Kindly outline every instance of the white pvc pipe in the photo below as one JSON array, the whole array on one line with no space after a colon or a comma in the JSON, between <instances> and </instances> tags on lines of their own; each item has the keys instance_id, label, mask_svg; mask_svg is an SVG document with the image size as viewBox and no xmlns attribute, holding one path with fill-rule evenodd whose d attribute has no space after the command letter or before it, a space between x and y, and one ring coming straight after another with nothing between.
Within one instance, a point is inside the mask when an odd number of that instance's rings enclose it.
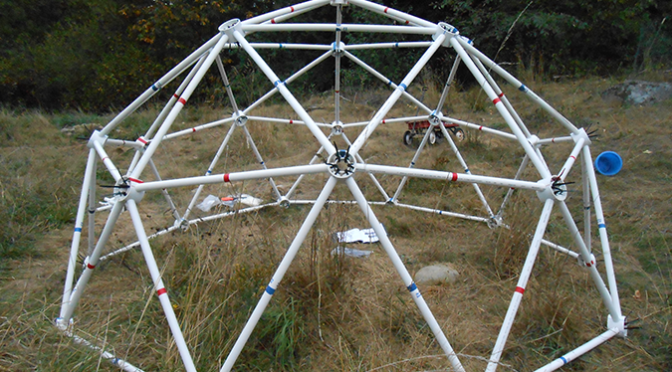
<instances>
[{"instance_id":1,"label":"white pvc pipe","mask_svg":"<svg viewBox=\"0 0 672 372\"><path fill-rule=\"evenodd\" d=\"M579 137L570 155L563 166L558 174L560 180L564 182L570 171L577 157L582 150L583 146L584 146L585 140L583 137Z\"/></svg>"},{"instance_id":2,"label":"white pvc pipe","mask_svg":"<svg viewBox=\"0 0 672 372\"><path fill-rule=\"evenodd\" d=\"M84 290L93 272L104 247L109 239L118 218L122 211L123 203L116 202L110 213L96 245L91 255L88 259L86 265L69 297L64 302L60 317L63 321L68 322L72 316Z\"/></svg>"},{"instance_id":3,"label":"white pvc pipe","mask_svg":"<svg viewBox=\"0 0 672 372\"><path fill-rule=\"evenodd\" d=\"M396 206L407 208L413 210L432 213L444 216L454 217L480 222L488 222L491 220L488 218L474 216L458 213L436 209L423 207L412 205L400 203L395 203Z\"/></svg>"},{"instance_id":4,"label":"white pvc pipe","mask_svg":"<svg viewBox=\"0 0 672 372\"><path fill-rule=\"evenodd\" d=\"M182 136L190 134L206 129L226 124L234 121L236 119L233 117L229 117L231 118L222 119L212 122L185 129L181 130L168 134L163 137L163 140L168 140Z\"/></svg>"},{"instance_id":5,"label":"white pvc pipe","mask_svg":"<svg viewBox=\"0 0 672 372\"><path fill-rule=\"evenodd\" d=\"M355 168L364 172L381 173L390 175L407 176L456 182L460 182L475 183L518 188L536 191L543 191L550 185L545 185L541 183L508 179L486 176L474 175L461 173L409 168L383 165L361 164L355 164Z\"/></svg>"},{"instance_id":6,"label":"white pvc pipe","mask_svg":"<svg viewBox=\"0 0 672 372\"><path fill-rule=\"evenodd\" d=\"M230 128L221 144L205 174L206 176L211 174L219 159L230 139L236 127L234 123ZM182 219L186 220L197 201L204 187L204 184L199 185L185 211L183 214Z\"/></svg>"},{"instance_id":7,"label":"white pvc pipe","mask_svg":"<svg viewBox=\"0 0 672 372\"><path fill-rule=\"evenodd\" d=\"M120 173L115 165L109 157L105 150L104 151L103 145L99 142L95 140L91 142L102 161L105 166L109 172L116 182L120 181L122 177Z\"/></svg>"},{"instance_id":8,"label":"white pvc pipe","mask_svg":"<svg viewBox=\"0 0 672 372\"><path fill-rule=\"evenodd\" d=\"M336 177L330 177L327 181L324 187L287 251L257 305L251 315L233 347L226 359L224 364L219 372L227 372L231 370L255 327L285 274L314 223L337 182Z\"/></svg>"},{"instance_id":9,"label":"white pvc pipe","mask_svg":"<svg viewBox=\"0 0 672 372\"><path fill-rule=\"evenodd\" d=\"M290 43L250 43L250 45L256 49L277 49L300 50L322 50L324 51L333 49L331 45L308 44ZM236 43L228 43L224 45L224 49L237 49L241 47Z\"/></svg>"},{"instance_id":10,"label":"white pvc pipe","mask_svg":"<svg viewBox=\"0 0 672 372\"><path fill-rule=\"evenodd\" d=\"M255 155L263 170L267 170L268 169L262 157L257 148L255 143L246 126L242 125L246 137ZM281 195L272 177L269 177L269 181L277 199L281 199Z\"/></svg>"},{"instance_id":11,"label":"white pvc pipe","mask_svg":"<svg viewBox=\"0 0 672 372\"><path fill-rule=\"evenodd\" d=\"M159 128L153 139L147 147L131 174L132 178L139 179L142 172L164 137L171 126L197 86L220 52L224 43L228 42L228 36L222 33L219 39L208 55L203 64L185 89L181 97L171 110L163 123Z\"/></svg>"},{"instance_id":12,"label":"white pvc pipe","mask_svg":"<svg viewBox=\"0 0 672 372\"><path fill-rule=\"evenodd\" d=\"M453 369L457 371L465 371L450 344L417 287L390 240L385 230L370 207L365 197L359 188L354 178L348 177L345 182L371 226L380 240L382 246L388 255L404 284L409 291L412 297L440 346L448 358Z\"/></svg>"},{"instance_id":13,"label":"white pvc pipe","mask_svg":"<svg viewBox=\"0 0 672 372\"><path fill-rule=\"evenodd\" d=\"M273 177L290 176L304 174L327 173L329 165L323 164L314 164L316 165L295 166L269 169L267 170L258 170L238 172L205 176L190 177L170 180L145 182L135 185L136 190L140 192L150 190L159 190L163 188L167 188L189 186L197 186L203 184L211 184L227 182L232 182Z\"/></svg>"},{"instance_id":14,"label":"white pvc pipe","mask_svg":"<svg viewBox=\"0 0 672 372\"><path fill-rule=\"evenodd\" d=\"M452 138L443 124L439 125L439 126L444 136L450 145L451 148L455 154L465 171L465 173L471 175L469 168L458 149L454 142ZM494 214L485 197L478 184L476 183L472 183L473 187L490 218L495 218ZM434 130L431 127L430 130Z\"/></svg>"},{"instance_id":15,"label":"white pvc pipe","mask_svg":"<svg viewBox=\"0 0 672 372\"><path fill-rule=\"evenodd\" d=\"M443 43L447 36L447 32L443 32L437 36L430 48L429 47L403 80L390 96L364 129L353 144L350 151L353 153L357 153L372 134L402 94L412 82L429 60Z\"/></svg>"},{"instance_id":16,"label":"white pvc pipe","mask_svg":"<svg viewBox=\"0 0 672 372\"><path fill-rule=\"evenodd\" d=\"M102 129L101 131L102 135L106 135L112 132L120 122L142 105L158 91L164 86L166 85L192 64L207 50L211 48L217 41L219 35L216 35L191 54L146 90Z\"/></svg>"},{"instance_id":17,"label":"white pvc pipe","mask_svg":"<svg viewBox=\"0 0 672 372\"><path fill-rule=\"evenodd\" d=\"M410 48L426 48L431 46L432 41L421 41L417 42L395 42L379 43L357 44L344 45L344 50L362 50L385 49Z\"/></svg>"},{"instance_id":18,"label":"white pvc pipe","mask_svg":"<svg viewBox=\"0 0 672 372\"><path fill-rule=\"evenodd\" d=\"M100 354L101 358L106 360L113 364L116 367L124 371L129 372L145 372L134 365L123 359L118 358L113 354L109 352L87 340L67 330L62 332L65 336L72 338L73 342L88 347L88 348L97 352Z\"/></svg>"},{"instance_id":19,"label":"white pvc pipe","mask_svg":"<svg viewBox=\"0 0 672 372\"><path fill-rule=\"evenodd\" d=\"M464 40L458 38L461 45L468 50L473 55L506 80L512 85L524 93L534 101L537 103L560 123L573 133L577 134L578 130L572 123L558 112L551 106L538 96L526 86L512 75L498 65L477 49Z\"/></svg>"},{"instance_id":20,"label":"white pvc pipe","mask_svg":"<svg viewBox=\"0 0 672 372\"><path fill-rule=\"evenodd\" d=\"M412 27L402 26L380 25L344 24L340 25L334 24L310 23L299 23L297 24L283 23L281 24L271 24L249 25L243 24L242 29L246 32L289 32L293 31L318 32L334 32L338 31L349 32L379 33L402 34L429 35L434 35L437 31L437 25L432 28L428 27Z\"/></svg>"},{"instance_id":21,"label":"white pvc pipe","mask_svg":"<svg viewBox=\"0 0 672 372\"><path fill-rule=\"evenodd\" d=\"M541 241L545 232L554 203L553 199L549 198L544 202L544 206L532 241L523 267L519 276L519 279L497 339L494 347L487 367L485 372L494 372L498 365L512 326L524 292L535 262L540 247Z\"/></svg>"},{"instance_id":22,"label":"white pvc pipe","mask_svg":"<svg viewBox=\"0 0 672 372\"><path fill-rule=\"evenodd\" d=\"M305 73L320 63L333 54L333 50L329 50L302 68L286 79L284 83L288 84L292 82ZM259 105L278 92L278 88L276 86L272 89L263 96L256 101L243 111L246 115L248 113Z\"/></svg>"},{"instance_id":23,"label":"white pvc pipe","mask_svg":"<svg viewBox=\"0 0 672 372\"><path fill-rule=\"evenodd\" d=\"M300 14L303 10L315 9L326 4L330 3L331 0L311 0L313 1L308 1L267 13L246 20L241 22L243 24L259 24L265 22L275 23L277 21L276 17L283 17L283 19L289 18L289 17Z\"/></svg>"},{"instance_id":24,"label":"white pvc pipe","mask_svg":"<svg viewBox=\"0 0 672 372\"><path fill-rule=\"evenodd\" d=\"M79 248L83 222L84 217L87 205L88 194L91 189L92 180L94 179L94 172L96 160L96 154L95 150L90 148L85 172L75 221L75 225L67 268L65 283L60 313L60 317L66 321L70 320L64 314L67 305L70 301L71 292L75 273L75 269Z\"/></svg>"},{"instance_id":25,"label":"white pvc pipe","mask_svg":"<svg viewBox=\"0 0 672 372\"><path fill-rule=\"evenodd\" d=\"M575 242L578 246L582 261L584 262L589 271L595 286L603 300L605 306L611 315L613 319L619 319L620 314L614 306L612 300L611 296L600 275L597 270L596 263L585 245L580 233L568 208L564 202L559 202L559 207L570 233Z\"/></svg>"},{"instance_id":26,"label":"white pvc pipe","mask_svg":"<svg viewBox=\"0 0 672 372\"><path fill-rule=\"evenodd\" d=\"M430 22L412 15L384 6L369 1L363 0L349 0L350 4L358 6L362 8L370 10L379 14L384 15L390 17L394 19L399 19L406 20L413 24L429 28L436 27L436 24Z\"/></svg>"},{"instance_id":27,"label":"white pvc pipe","mask_svg":"<svg viewBox=\"0 0 672 372\"><path fill-rule=\"evenodd\" d=\"M413 168L421 153L428 141L430 134L433 132L434 128L430 126L426 131L417 150L412 158L408 168ZM392 202L396 202L402 191L407 181L409 176L403 176L391 200Z\"/></svg>"},{"instance_id":28,"label":"white pvc pipe","mask_svg":"<svg viewBox=\"0 0 672 372\"><path fill-rule=\"evenodd\" d=\"M459 54L465 64L471 72L495 106L499 113L509 126L512 131L527 154L542 178L550 178L551 174L547 167L518 125L507 109L476 66L469 55L462 46L460 42L461 38L457 37L450 38L450 43Z\"/></svg>"},{"instance_id":29,"label":"white pvc pipe","mask_svg":"<svg viewBox=\"0 0 672 372\"><path fill-rule=\"evenodd\" d=\"M576 259L580 257L579 253L577 253L559 245L544 239L541 239L541 244L545 245L559 252L566 254L571 257Z\"/></svg>"},{"instance_id":30,"label":"white pvc pipe","mask_svg":"<svg viewBox=\"0 0 672 372\"><path fill-rule=\"evenodd\" d=\"M590 189L590 182L587 173L585 162L581 161L582 175L582 194L584 217L584 241L587 248L589 252L592 252L591 241L591 212Z\"/></svg>"},{"instance_id":31,"label":"white pvc pipe","mask_svg":"<svg viewBox=\"0 0 672 372\"><path fill-rule=\"evenodd\" d=\"M452 67L443 89L442 94L437 105L436 112L439 113L442 111L444 105L448 95L450 87L452 84L460 63L461 59L459 55L456 55L455 60Z\"/></svg>"},{"instance_id":32,"label":"white pvc pipe","mask_svg":"<svg viewBox=\"0 0 672 372\"><path fill-rule=\"evenodd\" d=\"M326 150L329 155L335 152L334 146L328 141L326 136L314 122L310 116L287 88L285 83L283 83L263 59L249 44L242 34L237 30L234 29L233 36L241 45L271 82L277 87L278 91L285 99L299 116L304 121L311 132L320 143Z\"/></svg>"},{"instance_id":33,"label":"white pvc pipe","mask_svg":"<svg viewBox=\"0 0 672 372\"><path fill-rule=\"evenodd\" d=\"M509 188L504 198L497 214L498 217L501 217L508 201L512 195L516 188ZM529 161L529 158L526 153L514 177L514 180L518 180L521 176L527 165Z\"/></svg>"},{"instance_id":34,"label":"white pvc pipe","mask_svg":"<svg viewBox=\"0 0 672 372\"><path fill-rule=\"evenodd\" d=\"M160 271L157 264L148 241L135 201L131 198L125 202L130 215L148 268L161 305L165 315L175 343L177 347L183 363L187 372L196 372L195 366L185 341L166 289L162 281Z\"/></svg>"},{"instance_id":35,"label":"white pvc pipe","mask_svg":"<svg viewBox=\"0 0 672 372\"><path fill-rule=\"evenodd\" d=\"M606 222L604 218L597 181L589 146L583 146L583 160L586 167L586 171L590 185L595 211L603 254L606 273L613 305L617 312L618 316L614 321L618 321L622 315L619 296L616 281L608 236L606 228Z\"/></svg>"},{"instance_id":36,"label":"white pvc pipe","mask_svg":"<svg viewBox=\"0 0 672 372\"><path fill-rule=\"evenodd\" d=\"M549 372L557 370L566 364L576 359L589 351L594 349L615 336L619 333L619 329L610 329L586 343L564 355L545 366L536 370L535 372Z\"/></svg>"},{"instance_id":37,"label":"white pvc pipe","mask_svg":"<svg viewBox=\"0 0 672 372\"><path fill-rule=\"evenodd\" d=\"M429 116L427 115L422 115L420 116L416 116L396 118L390 118L392 119L387 118L382 120L382 124L403 123L411 121L417 121L428 120ZM358 122L348 123L343 125L344 128L353 127L363 126L368 125L369 121L364 121L362 122Z\"/></svg>"}]
</instances>

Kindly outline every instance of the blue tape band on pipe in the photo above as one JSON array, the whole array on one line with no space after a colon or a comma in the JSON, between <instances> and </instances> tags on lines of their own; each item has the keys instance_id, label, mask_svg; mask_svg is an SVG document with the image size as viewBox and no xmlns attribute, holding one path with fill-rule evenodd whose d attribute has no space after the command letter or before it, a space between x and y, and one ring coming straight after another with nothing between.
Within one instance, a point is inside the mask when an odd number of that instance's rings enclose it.
<instances>
[{"instance_id":1,"label":"blue tape band on pipe","mask_svg":"<svg viewBox=\"0 0 672 372\"><path fill-rule=\"evenodd\" d=\"M407 88L406 84L402 83L398 86L404 90L408 89Z\"/></svg>"},{"instance_id":2,"label":"blue tape band on pipe","mask_svg":"<svg viewBox=\"0 0 672 372\"><path fill-rule=\"evenodd\" d=\"M602 223L603 224L598 224L598 228L606 228L606 224Z\"/></svg>"},{"instance_id":3,"label":"blue tape band on pipe","mask_svg":"<svg viewBox=\"0 0 672 372\"><path fill-rule=\"evenodd\" d=\"M527 89L525 85L523 83L519 88L520 91L522 92L526 92Z\"/></svg>"},{"instance_id":4,"label":"blue tape band on pipe","mask_svg":"<svg viewBox=\"0 0 672 372\"><path fill-rule=\"evenodd\" d=\"M75 227L74 230L76 232L81 232L82 230L82 228L80 227Z\"/></svg>"},{"instance_id":5,"label":"blue tape band on pipe","mask_svg":"<svg viewBox=\"0 0 672 372\"><path fill-rule=\"evenodd\" d=\"M564 356L559 358L563 361L563 364L567 364L568 363L567 359L564 358Z\"/></svg>"},{"instance_id":6,"label":"blue tape band on pipe","mask_svg":"<svg viewBox=\"0 0 672 372\"><path fill-rule=\"evenodd\" d=\"M407 287L407 290L408 288L409 292L413 292L413 291L417 290L417 287L415 283L410 283L412 284Z\"/></svg>"},{"instance_id":7,"label":"blue tape band on pipe","mask_svg":"<svg viewBox=\"0 0 672 372\"><path fill-rule=\"evenodd\" d=\"M270 295L273 295L275 291L276 290L269 286L267 286L266 290L264 291Z\"/></svg>"}]
</instances>

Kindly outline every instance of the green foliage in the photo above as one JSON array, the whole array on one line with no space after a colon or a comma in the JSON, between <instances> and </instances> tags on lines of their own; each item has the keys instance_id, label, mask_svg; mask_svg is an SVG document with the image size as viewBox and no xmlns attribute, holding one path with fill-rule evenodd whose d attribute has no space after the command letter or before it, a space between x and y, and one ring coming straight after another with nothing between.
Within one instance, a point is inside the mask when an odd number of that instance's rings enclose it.
<instances>
[{"instance_id":1,"label":"green foliage","mask_svg":"<svg viewBox=\"0 0 672 372\"><path fill-rule=\"evenodd\" d=\"M0 103L13 106L41 107L49 110L71 108L102 112L125 106L143 90L216 33L219 24L234 18L246 19L290 4L290 0L242 2L207 1L174 1L50 0L9 2L2 0L0 18ZM518 63L528 67L534 61L536 72L543 74L563 74L608 73L620 68L629 68L636 71L659 68L671 64L672 32L668 19L672 11L672 3L658 0L605 0L597 2L566 1L434 0L428 4L405 0L388 1L390 6L435 22L446 21L459 28L462 34L474 39L477 47L497 60ZM222 60L235 79L243 80L245 88L240 95L241 104L248 104L267 90L267 79L243 52L224 51ZM423 51L412 49L392 50L356 51L357 57L374 66L389 79L398 83ZM313 53L293 53L289 59L286 50L267 50L261 54L284 80L319 54ZM330 90L333 86L333 64L324 62L293 84L293 91L299 94ZM326 44L333 42L333 34L319 33L250 34L250 41L312 42ZM211 74L193 95L191 101L218 102L227 99L216 74ZM356 88L378 84L377 80L347 59L343 59L343 83ZM353 6L344 7L344 22L354 23L368 21L389 24L391 20ZM440 81L446 78L452 63L452 51L445 48L430 62ZM295 22L334 22L333 6L326 6L307 15L298 16ZM345 44L391 41L390 35L344 33ZM418 40L413 36L403 36L410 40Z\"/></svg>"}]
</instances>

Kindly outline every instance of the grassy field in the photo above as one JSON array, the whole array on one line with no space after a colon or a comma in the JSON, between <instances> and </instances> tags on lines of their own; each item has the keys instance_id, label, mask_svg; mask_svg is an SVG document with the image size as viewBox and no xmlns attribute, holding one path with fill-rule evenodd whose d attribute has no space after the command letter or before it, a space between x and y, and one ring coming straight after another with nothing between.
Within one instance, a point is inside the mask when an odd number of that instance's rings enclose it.
<instances>
[{"instance_id":1,"label":"grassy field","mask_svg":"<svg viewBox=\"0 0 672 372\"><path fill-rule=\"evenodd\" d=\"M98 355L62 336L51 323L58 315L76 209L87 152L86 141L76 138L112 118L81 113L51 114L0 110L0 371L60 371L117 370ZM336 247L332 233L368 225L356 206L333 204L323 210L235 366L236 370L391 371L447 370L449 364L380 245L354 246L375 251L369 258L359 259L329 253ZM615 177L598 176L624 315L639 321L626 339L615 338L565 368L578 371L672 371L672 101L642 108L603 101L599 94L620 80L591 78L553 82L535 81L531 76L526 83L578 126L590 126L600 134L590 147L594 156L605 150L618 151L624 160L623 170ZM195 225L185 232L176 231L150 241L199 371L218 371L310 207L294 205L287 209L271 208ZM460 273L457 283L419 288L468 371L484 369L515 286L542 206L534 193L517 192L503 215L509 227L491 229L484 224L387 206L373 208L412 275L430 263L451 263ZM75 314L74 330L146 370L182 370L182 365L154 291L142 254L136 248L100 263ZM571 258L542 246L499 370L528 371L547 363L604 331L608 315L586 272ZM203 175L227 130L227 125L167 142L155 158L163 178ZM269 167L306 164L319 146L303 126L250 122L248 128ZM512 142L469 130L465 140L458 144L473 173L513 177L523 156L521 147ZM399 201L463 213L485 215L471 185L411 179ZM382 124L361 153L368 163L408 165L416 149L402 145L405 124ZM451 92L448 113L454 117L500 129L505 127L477 88ZM532 132L543 138L567 134L537 107L513 92L509 96ZM386 97L383 91L345 92L343 122L368 119ZM259 168L249 144L238 130L214 173ZM148 193L139 206L148 233L172 226L172 217L160 193ZM426 148L416 167L461 172L462 168L445 142ZM275 198L267 182L246 182L206 187L202 196L248 193L270 202ZM178 129L231 115L226 103L212 107L187 107L176 122ZM149 107L127 121L112 136L135 140L159 112ZM316 121L332 122L333 98L326 94L302 100ZM129 216L124 212L108 245L110 251L135 241ZM553 213L545 238L576 250L558 212ZM571 150L570 144L558 144L544 151L551 169L559 169ZM306 177L295 197L314 198L326 180L323 176ZM569 205L580 227L582 223L580 184L570 185ZM252 114L294 117L287 107L270 103ZM373 183L363 174L354 175L370 200L381 200ZM494 187L482 187L494 210L507 190ZM111 157L126 165L134 153L126 149L109 147ZM112 182L99 164L97 194L99 198L111 192L99 186ZM388 117L414 114L417 108L401 101ZM194 190L182 189L171 195L184 210ZM382 187L393 194L399 177L379 177ZM351 199L346 186L337 184L332 199ZM593 241L600 271L605 269L595 230ZM424 99L430 104L437 102L439 94L431 87ZM285 193L294 179L275 179ZM96 214L97 232L105 222L105 213ZM578 163L567 181L580 181ZM83 124L73 135L60 129ZM529 167L523 179L538 180ZM353 140L361 128L345 131Z\"/></svg>"}]
</instances>

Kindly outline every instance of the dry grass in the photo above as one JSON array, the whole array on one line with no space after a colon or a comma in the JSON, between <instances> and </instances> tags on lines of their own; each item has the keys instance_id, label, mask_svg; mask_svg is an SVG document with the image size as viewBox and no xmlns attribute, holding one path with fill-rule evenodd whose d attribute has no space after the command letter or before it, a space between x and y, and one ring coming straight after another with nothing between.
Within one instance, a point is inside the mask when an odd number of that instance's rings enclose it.
<instances>
[{"instance_id":1,"label":"dry grass","mask_svg":"<svg viewBox=\"0 0 672 372\"><path fill-rule=\"evenodd\" d=\"M320 216L237 363L237 370L404 371L444 370L448 363L379 245L356 247L375 251L367 260L330 254L336 246L331 233L367 225L357 207L331 204ZM617 149L626 163L618 177L599 178L625 315L643 320L626 340L616 339L567 367L573 370L630 371L655 371L672 369L670 328L672 285L671 219L672 117L669 102L646 108L614 106L601 101L598 94L614 81L589 79L558 83L533 82L536 89L575 123L596 125L602 136L592 146L593 155L608 149ZM2 123L1 174L3 208L27 206L26 200L40 196L38 206L17 227L15 215L4 213L3 237L12 237L12 255L5 255L1 274L0 317L0 370L115 370L109 364L57 332L49 323L57 316L74 213L84 165L85 144L58 131L57 127L92 119L76 114L69 118L4 111L0 117ZM175 232L152 241L154 252L199 371L217 371L310 208L306 205L286 209L269 209L193 226L187 233ZM468 370L482 370L486 363L475 356L488 357L515 285L540 208L536 194L518 193L504 215L510 228L490 229L482 224L389 207L373 208L412 275L428 263L451 262L461 274L454 285L422 287L424 297ZM146 370L181 370L181 364L139 250L132 250L100 264L75 315L75 329ZM585 272L572 259L542 247L500 369L526 371L556 358L603 331L607 315ZM166 142L155 161L164 178L203 175L229 126ZM253 122L247 125L269 167L306 163L318 148L305 127ZM470 131L460 147L473 173L513 177L523 152L505 141ZM412 179L400 201L463 213L485 214L470 185ZM368 163L407 165L416 150L401 145L404 124L382 124L361 153ZM488 105L478 108L479 94L472 91L450 93L450 114L484 125L501 126ZM214 172L258 168L251 149L240 131L236 132ZM161 195L148 193L140 206L146 229L153 232L173 224ZM370 118L383 92L370 91L346 97L343 122ZM539 136L563 135L539 109L512 93L521 115ZM248 193L269 201L275 199L269 185L261 182L206 186L202 196ZM427 148L416 167L461 171L460 166L445 144ZM230 115L224 108L188 110L177 124L179 129ZM316 97L303 102L317 121L329 122L333 114L333 98ZM108 249L117 248L134 241L129 217L123 214ZM297 198L314 198L326 179L321 176L309 176L297 191ZM114 135L129 139L157 113L152 109L139 113L130 126ZM553 214L546 237L573 248L557 214ZM571 147L559 145L546 156L552 169L559 169ZM255 116L277 116L280 112L296 120L285 106L273 105L256 109ZM482 189L496 212L506 190L486 186ZM367 175L355 175L368 198L382 200ZM575 186L568 202L581 227L580 187ZM417 108L400 102L389 116L414 115ZM193 190L178 190L172 194L178 206L186 206ZM109 151L121 165L130 160L133 152L120 149ZM400 179L380 176L381 185L392 195ZM424 101L435 105L440 93L430 88ZM350 198L345 186L337 185L333 198ZM287 192L294 179L287 177L275 180ZM100 230L106 217L100 213L95 224ZM361 129L345 131L353 140ZM530 169L523 178L537 180ZM57 209L41 209L50 201ZM578 165L571 176L578 180Z\"/></svg>"}]
</instances>

